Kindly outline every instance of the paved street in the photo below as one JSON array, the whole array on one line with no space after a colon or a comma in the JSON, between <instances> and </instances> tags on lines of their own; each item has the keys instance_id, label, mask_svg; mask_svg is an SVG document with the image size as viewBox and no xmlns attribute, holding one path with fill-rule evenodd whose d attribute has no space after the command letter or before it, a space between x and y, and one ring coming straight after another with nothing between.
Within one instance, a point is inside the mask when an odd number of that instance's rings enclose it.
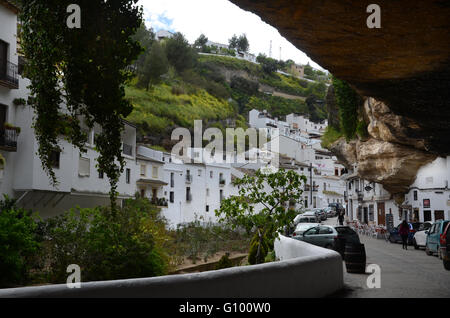
<instances>
[{"instance_id":1,"label":"paved street","mask_svg":"<svg viewBox=\"0 0 450 318\"><path fill-rule=\"evenodd\" d=\"M367 265L372 264L376 264L380 266L381 270L381 288L377 289L368 289L366 282L371 273L361 274L347 274L344 263L344 280L346 287L344 291L335 296L340 297L382 297L386 298L395 297L415 297L419 298L428 297L450 297L450 271L446 271L443 266L442 261L435 256L427 256L423 249L416 250L411 246L407 250L403 250L401 244L395 244L389 243L384 240L379 240L362 235L360 235L360 240L365 246L367 257ZM331 225L336 225L336 219L332 218L324 223Z\"/></svg>"}]
</instances>

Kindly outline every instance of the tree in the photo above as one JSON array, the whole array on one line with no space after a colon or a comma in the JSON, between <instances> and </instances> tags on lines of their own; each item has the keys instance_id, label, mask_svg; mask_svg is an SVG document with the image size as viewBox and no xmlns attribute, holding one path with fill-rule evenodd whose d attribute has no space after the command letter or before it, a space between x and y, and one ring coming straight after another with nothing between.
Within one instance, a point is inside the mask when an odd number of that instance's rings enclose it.
<instances>
[{"instance_id":1,"label":"tree","mask_svg":"<svg viewBox=\"0 0 450 318\"><path fill-rule=\"evenodd\" d=\"M229 40L229 48L232 49L237 49L238 47L238 38L235 33Z\"/></svg>"},{"instance_id":2,"label":"tree","mask_svg":"<svg viewBox=\"0 0 450 318\"><path fill-rule=\"evenodd\" d=\"M237 47L238 51L244 52L248 52L249 48L249 42L246 35L244 34L237 39Z\"/></svg>"},{"instance_id":3,"label":"tree","mask_svg":"<svg viewBox=\"0 0 450 318\"><path fill-rule=\"evenodd\" d=\"M132 105L125 97L124 85L133 75L125 69L133 63L142 51L141 45L132 38L142 23L142 8L135 6L137 0L106 1L102 0L81 0L76 3L83 9L81 28L66 28L67 8L73 1L67 0L53 0L43 1L23 0L20 17L21 25L21 45L27 60L25 68L25 76L30 79L30 97L28 101L36 113L33 126L39 146L38 153L43 167L53 184L57 185L57 179L52 167L52 153L62 150L59 144L59 134L63 125L68 134L65 138L82 152L86 152L85 145L88 136L81 129L82 120L91 129L96 122L102 129L96 139L96 147L99 153L97 161L99 170L108 176L111 185L110 198L114 208L118 180L124 169L125 161L122 155L122 146L121 135L124 128L123 121L132 111Z\"/></svg>"},{"instance_id":4,"label":"tree","mask_svg":"<svg viewBox=\"0 0 450 318\"><path fill-rule=\"evenodd\" d=\"M251 263L262 263L267 252L267 247L273 245L273 243L283 229L291 224L296 214L294 210L289 208L289 203L301 203L302 185L306 183L306 177L298 174L292 170L285 171L281 168L278 172L268 172L260 170L256 171L254 176L248 175L234 181L234 185L239 187L239 194L223 200L220 209L216 211L216 216L223 222L228 222L233 228L242 227L249 233L254 235L251 247ZM256 205L262 208L257 210Z\"/></svg>"},{"instance_id":5,"label":"tree","mask_svg":"<svg viewBox=\"0 0 450 318\"><path fill-rule=\"evenodd\" d=\"M208 41L208 38L203 34L201 34L198 39L194 42L194 47L202 52L204 52L206 45Z\"/></svg>"},{"instance_id":6,"label":"tree","mask_svg":"<svg viewBox=\"0 0 450 318\"><path fill-rule=\"evenodd\" d=\"M261 64L262 69L264 72L265 73L269 75L275 72L279 69L279 65L278 61L272 58L270 58L263 54L259 54L257 58L257 62Z\"/></svg>"},{"instance_id":7,"label":"tree","mask_svg":"<svg viewBox=\"0 0 450 318\"><path fill-rule=\"evenodd\" d=\"M184 70L192 68L194 66L197 56L195 50L190 46L188 42L182 34L178 32L171 38L166 41L165 46L166 55L169 62L177 71L179 73L183 72Z\"/></svg>"},{"instance_id":8,"label":"tree","mask_svg":"<svg viewBox=\"0 0 450 318\"><path fill-rule=\"evenodd\" d=\"M148 30L145 24L146 23L142 23L140 27L137 31L133 37L133 41L134 40L140 43L140 44L144 49L144 50L140 55L136 63L138 69L142 67L144 67L143 66L152 46L155 39L155 34L151 28L149 29Z\"/></svg>"},{"instance_id":9,"label":"tree","mask_svg":"<svg viewBox=\"0 0 450 318\"><path fill-rule=\"evenodd\" d=\"M150 51L147 56L143 66L139 72L139 76L138 85L144 87L148 90L150 88L154 85L159 83L163 74L167 73L168 69L168 61L164 50L159 43L160 42L155 41L152 46Z\"/></svg>"}]
</instances>

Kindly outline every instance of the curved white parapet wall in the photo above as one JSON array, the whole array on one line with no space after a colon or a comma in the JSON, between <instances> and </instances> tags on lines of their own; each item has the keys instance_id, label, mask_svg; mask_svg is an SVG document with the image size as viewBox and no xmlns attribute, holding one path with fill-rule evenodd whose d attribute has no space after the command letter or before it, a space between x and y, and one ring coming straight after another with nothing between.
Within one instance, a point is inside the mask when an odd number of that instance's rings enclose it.
<instances>
[{"instance_id":1,"label":"curved white parapet wall","mask_svg":"<svg viewBox=\"0 0 450 318\"><path fill-rule=\"evenodd\" d=\"M343 268L341 257L338 253L285 237L281 237L275 244L276 252L281 261L250 266L244 266L199 273L136 279L83 283L80 289L70 289L63 285L42 286L0 290L0 297L138 297L161 298L277 298L323 297L329 295L343 288Z\"/></svg>"}]
</instances>

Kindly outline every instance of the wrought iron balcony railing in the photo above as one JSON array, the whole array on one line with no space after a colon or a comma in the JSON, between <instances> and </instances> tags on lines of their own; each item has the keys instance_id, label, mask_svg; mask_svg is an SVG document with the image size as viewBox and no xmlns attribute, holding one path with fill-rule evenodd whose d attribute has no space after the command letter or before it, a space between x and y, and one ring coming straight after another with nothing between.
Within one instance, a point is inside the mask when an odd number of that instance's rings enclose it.
<instances>
[{"instance_id":1,"label":"wrought iron balcony railing","mask_svg":"<svg viewBox=\"0 0 450 318\"><path fill-rule=\"evenodd\" d=\"M17 145L18 133L17 129L5 127L1 127L0 130L0 149L4 150L5 151L16 152L17 150Z\"/></svg>"},{"instance_id":2,"label":"wrought iron balcony railing","mask_svg":"<svg viewBox=\"0 0 450 318\"><path fill-rule=\"evenodd\" d=\"M19 78L18 65L12 63L0 57L0 84L1 84L7 87L15 89L18 89L19 85Z\"/></svg>"}]
</instances>

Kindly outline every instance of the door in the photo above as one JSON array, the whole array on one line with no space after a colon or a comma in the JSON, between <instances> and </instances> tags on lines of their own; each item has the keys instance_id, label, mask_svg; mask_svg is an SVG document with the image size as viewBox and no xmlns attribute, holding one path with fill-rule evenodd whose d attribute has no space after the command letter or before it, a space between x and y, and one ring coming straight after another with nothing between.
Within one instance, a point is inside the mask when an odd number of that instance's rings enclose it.
<instances>
[{"instance_id":1,"label":"door","mask_svg":"<svg viewBox=\"0 0 450 318\"><path fill-rule=\"evenodd\" d=\"M377 217L378 225L386 225L385 210L385 203L383 202L379 202L381 203L377 203L377 208L378 214L377 212L378 218Z\"/></svg>"},{"instance_id":2,"label":"door","mask_svg":"<svg viewBox=\"0 0 450 318\"><path fill-rule=\"evenodd\" d=\"M303 240L304 241L311 244L317 245L317 239L319 232L319 227L315 227L308 230L304 233Z\"/></svg>"},{"instance_id":3,"label":"door","mask_svg":"<svg viewBox=\"0 0 450 318\"><path fill-rule=\"evenodd\" d=\"M431 215L431 211L424 211L424 222L428 221L432 221Z\"/></svg>"},{"instance_id":4,"label":"door","mask_svg":"<svg viewBox=\"0 0 450 318\"><path fill-rule=\"evenodd\" d=\"M7 67L7 50L8 44L5 42L0 40L0 79L5 78Z\"/></svg>"},{"instance_id":5,"label":"door","mask_svg":"<svg viewBox=\"0 0 450 318\"><path fill-rule=\"evenodd\" d=\"M369 208L365 207L363 209L363 223L367 224L368 222L368 209Z\"/></svg>"},{"instance_id":6,"label":"door","mask_svg":"<svg viewBox=\"0 0 450 318\"><path fill-rule=\"evenodd\" d=\"M435 217L435 221L440 220L444 220L444 211L439 210L435 210L437 211L434 211Z\"/></svg>"}]
</instances>

